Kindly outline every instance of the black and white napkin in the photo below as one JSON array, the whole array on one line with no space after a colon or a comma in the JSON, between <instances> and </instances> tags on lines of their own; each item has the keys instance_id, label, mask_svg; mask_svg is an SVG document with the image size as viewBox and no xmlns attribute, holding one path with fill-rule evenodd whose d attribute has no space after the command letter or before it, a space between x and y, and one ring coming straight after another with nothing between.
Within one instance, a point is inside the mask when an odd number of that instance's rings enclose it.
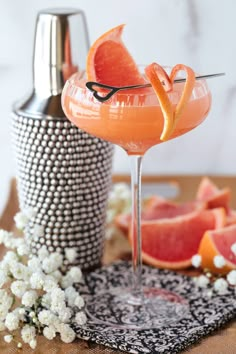
<instances>
[{"instance_id":1,"label":"black and white napkin","mask_svg":"<svg viewBox=\"0 0 236 354\"><path fill-rule=\"evenodd\" d=\"M143 268L143 285L161 287L169 291L173 291L188 301L188 310L182 318L174 319L168 319L168 325L159 325L152 329L136 330L127 330L108 327L106 325L94 323L91 319L84 327L75 326L75 330L78 337L87 340L102 344L112 348L122 350L129 353L162 354L177 353L223 325L236 316L236 293L234 288L229 289L222 295L213 292L210 297L211 285L207 289L199 288L191 277L182 275L166 270L155 269L145 266ZM85 284L82 290L80 289L81 295L84 293L96 294L110 287L126 287L130 285L130 281L127 270L132 265L130 263L121 261L95 271L87 275L85 279ZM99 302L96 305L96 311L101 311L101 317L105 307L100 307ZM108 302L106 314L109 318L109 304Z\"/></svg>"}]
</instances>

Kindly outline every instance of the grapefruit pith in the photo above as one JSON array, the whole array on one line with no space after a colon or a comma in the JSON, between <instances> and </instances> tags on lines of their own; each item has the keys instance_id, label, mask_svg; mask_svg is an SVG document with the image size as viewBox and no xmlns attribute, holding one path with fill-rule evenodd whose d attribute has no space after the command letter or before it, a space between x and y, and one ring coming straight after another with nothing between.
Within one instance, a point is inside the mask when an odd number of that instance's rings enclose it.
<instances>
[{"instance_id":1,"label":"grapefruit pith","mask_svg":"<svg viewBox=\"0 0 236 354\"><path fill-rule=\"evenodd\" d=\"M191 265L191 257L198 252L200 242L205 232L205 231L225 226L225 212L223 208L219 208L217 209L197 211L170 219L163 219L151 221L145 221L141 223L142 241L142 257L145 262L151 265L163 268L176 269L182 269ZM132 237L131 230L130 228L129 239L132 245Z\"/></svg>"},{"instance_id":2,"label":"grapefruit pith","mask_svg":"<svg viewBox=\"0 0 236 354\"><path fill-rule=\"evenodd\" d=\"M202 268L206 268L215 273L224 274L228 272L233 269L236 269L236 255L231 251L231 246L236 243L236 225L233 225L215 230L206 231L202 239L199 247L198 254L200 254L202 258ZM221 255L225 258L226 264L223 268L217 268L214 264L214 256Z\"/></svg>"}]
</instances>

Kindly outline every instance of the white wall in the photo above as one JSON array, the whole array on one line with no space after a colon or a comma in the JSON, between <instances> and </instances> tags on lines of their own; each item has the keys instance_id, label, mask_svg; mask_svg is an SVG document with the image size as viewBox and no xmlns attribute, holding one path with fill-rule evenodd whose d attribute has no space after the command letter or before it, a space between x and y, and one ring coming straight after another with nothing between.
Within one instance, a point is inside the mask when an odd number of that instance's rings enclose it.
<instances>
[{"instance_id":1,"label":"white wall","mask_svg":"<svg viewBox=\"0 0 236 354\"><path fill-rule=\"evenodd\" d=\"M144 173L162 174L167 173L197 173L236 174L236 54L235 22L236 0L116 0L42 0L38 1L26 0L0 0L0 105L1 109L0 142L0 210L3 206L10 177L14 175L14 164L11 150L9 126L10 122L10 113L12 102L25 94L30 87L31 81L31 67L32 45L36 15L38 10L49 7L76 7L85 10L88 22L91 42L108 29L121 23L126 23L124 41L138 63L149 63L153 61L170 65L183 62L191 66L200 73L212 73L220 71L225 71L227 75L223 78L215 79L209 82L213 97L213 105L210 115L203 125L194 131L182 137L151 149L145 156L144 165ZM123 151L117 149L114 165L114 172L127 172L129 167L126 157Z\"/></svg>"}]
</instances>

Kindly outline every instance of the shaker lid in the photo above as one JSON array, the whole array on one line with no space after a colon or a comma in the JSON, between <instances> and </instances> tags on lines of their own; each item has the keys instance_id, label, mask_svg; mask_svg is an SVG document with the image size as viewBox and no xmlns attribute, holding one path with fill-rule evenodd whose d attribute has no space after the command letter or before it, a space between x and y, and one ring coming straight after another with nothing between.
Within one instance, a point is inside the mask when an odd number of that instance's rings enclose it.
<instances>
[{"instance_id":1,"label":"shaker lid","mask_svg":"<svg viewBox=\"0 0 236 354\"><path fill-rule=\"evenodd\" d=\"M85 67L86 58L89 47L89 41L88 32L85 15L81 10L70 8L54 8L50 9L45 9L39 12L37 18L35 32L33 60L33 89L29 97L25 100L15 105L14 109L16 113L40 119L45 118L51 119L55 118L66 118L61 106L61 93L66 80L75 72L79 70L83 70Z\"/></svg>"}]
</instances>

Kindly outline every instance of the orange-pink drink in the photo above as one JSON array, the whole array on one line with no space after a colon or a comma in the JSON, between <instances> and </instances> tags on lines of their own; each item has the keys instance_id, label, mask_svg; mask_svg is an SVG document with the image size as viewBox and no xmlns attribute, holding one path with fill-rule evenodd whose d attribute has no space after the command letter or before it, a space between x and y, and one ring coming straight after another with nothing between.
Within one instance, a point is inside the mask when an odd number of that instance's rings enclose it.
<instances>
[{"instance_id":1,"label":"orange-pink drink","mask_svg":"<svg viewBox=\"0 0 236 354\"><path fill-rule=\"evenodd\" d=\"M94 98L92 93L85 86L84 80L80 80L75 76L68 81L64 95L63 104L66 115L76 126L89 133L103 139L118 145L122 147L130 154L142 155L151 147L162 142L160 138L163 128L164 121L162 112L156 95L152 88L144 91L139 89L116 94L106 102L100 103ZM170 138L171 139L186 133L199 125L205 118L209 111L211 103L211 96L205 81L195 81L195 85L190 99L186 106L182 115L178 121L174 131ZM173 85L173 90L168 94L173 106L176 106L180 98L183 88L183 84L178 83Z\"/></svg>"}]
</instances>

